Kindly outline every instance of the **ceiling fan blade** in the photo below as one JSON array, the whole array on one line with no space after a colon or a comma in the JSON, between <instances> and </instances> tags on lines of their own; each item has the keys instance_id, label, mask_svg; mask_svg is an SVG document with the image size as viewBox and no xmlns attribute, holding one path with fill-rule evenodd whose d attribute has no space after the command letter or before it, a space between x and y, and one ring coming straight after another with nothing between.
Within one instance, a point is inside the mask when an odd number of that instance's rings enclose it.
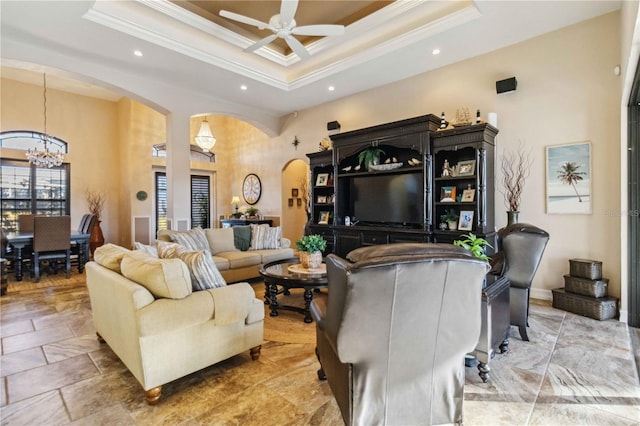
<instances>
[{"instance_id":1,"label":"ceiling fan blade","mask_svg":"<svg viewBox=\"0 0 640 426\"><path fill-rule=\"evenodd\" d=\"M298 5L298 0L282 0L281 5L280 16L283 26L287 26L293 19L295 15Z\"/></svg>"},{"instance_id":2,"label":"ceiling fan blade","mask_svg":"<svg viewBox=\"0 0 640 426\"><path fill-rule=\"evenodd\" d=\"M269 28L269 24L260 21L249 17L224 10L219 11L219 15L229 19L235 20L235 21L258 27L260 29L264 29Z\"/></svg>"},{"instance_id":3,"label":"ceiling fan blade","mask_svg":"<svg viewBox=\"0 0 640 426\"><path fill-rule=\"evenodd\" d=\"M273 35L266 37L262 39L256 43L244 49L245 52L252 52L268 44L274 40L278 37L275 33Z\"/></svg>"},{"instance_id":4,"label":"ceiling fan blade","mask_svg":"<svg viewBox=\"0 0 640 426\"><path fill-rule=\"evenodd\" d=\"M302 44L294 37L290 35L283 37L289 46L296 54L300 59L304 59L310 56L308 52Z\"/></svg>"},{"instance_id":5,"label":"ceiling fan blade","mask_svg":"<svg viewBox=\"0 0 640 426\"><path fill-rule=\"evenodd\" d=\"M341 25L307 25L293 28L291 32L292 34L312 36L326 36L343 35L345 32L345 27Z\"/></svg>"}]
</instances>

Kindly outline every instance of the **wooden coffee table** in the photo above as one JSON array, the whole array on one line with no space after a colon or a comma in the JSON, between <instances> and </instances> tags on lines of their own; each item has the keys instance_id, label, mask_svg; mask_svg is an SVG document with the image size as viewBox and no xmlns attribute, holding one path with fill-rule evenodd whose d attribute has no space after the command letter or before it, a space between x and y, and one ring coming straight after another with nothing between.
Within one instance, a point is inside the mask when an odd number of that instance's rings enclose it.
<instances>
[{"instance_id":1,"label":"wooden coffee table","mask_svg":"<svg viewBox=\"0 0 640 426\"><path fill-rule=\"evenodd\" d=\"M326 267L323 262L321 270L308 272L299 267L299 258L291 258L289 259L276 261L265 264L260 269L260 275L264 278L265 286L265 304L270 305L270 316L278 316L278 310L284 309L298 312L304 314L304 323L312 323L309 307L313 298L313 290L318 290L327 287L327 282ZM291 288L304 288L304 295L305 307L302 308L294 306L280 305L277 300L277 296L280 294L288 295Z\"/></svg>"}]
</instances>

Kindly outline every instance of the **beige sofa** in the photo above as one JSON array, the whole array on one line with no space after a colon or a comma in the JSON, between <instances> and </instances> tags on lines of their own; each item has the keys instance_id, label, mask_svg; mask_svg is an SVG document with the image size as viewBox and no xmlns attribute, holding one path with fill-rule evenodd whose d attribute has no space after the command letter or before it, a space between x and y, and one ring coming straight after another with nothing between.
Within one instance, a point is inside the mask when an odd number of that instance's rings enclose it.
<instances>
[{"instance_id":1,"label":"beige sofa","mask_svg":"<svg viewBox=\"0 0 640 426\"><path fill-rule=\"evenodd\" d=\"M159 401L162 385L248 350L254 360L258 359L263 337L264 303L256 298L252 287L247 282L194 292L192 290L191 275L186 263L179 259L158 259L138 250L132 251L109 244L96 250L93 261L86 264L87 280L94 325L99 337L106 342L142 385L147 402L152 405Z\"/></svg>"},{"instance_id":2,"label":"beige sofa","mask_svg":"<svg viewBox=\"0 0 640 426\"><path fill-rule=\"evenodd\" d=\"M233 228L206 228L204 230L209 247L208 248L219 271L227 283L232 283L259 277L260 266L266 263L294 257L294 253L289 239L281 238L279 248L243 251L236 247ZM172 242L171 235L181 231L159 230L157 236L157 240Z\"/></svg>"}]
</instances>

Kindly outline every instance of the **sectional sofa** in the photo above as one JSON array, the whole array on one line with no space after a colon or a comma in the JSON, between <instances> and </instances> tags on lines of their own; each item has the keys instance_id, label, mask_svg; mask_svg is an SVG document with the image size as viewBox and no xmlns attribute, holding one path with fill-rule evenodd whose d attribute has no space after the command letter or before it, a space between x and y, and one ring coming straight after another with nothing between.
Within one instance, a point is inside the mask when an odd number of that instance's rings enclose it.
<instances>
[{"instance_id":1,"label":"sectional sofa","mask_svg":"<svg viewBox=\"0 0 640 426\"><path fill-rule=\"evenodd\" d=\"M232 283L259 277L259 269L261 265L270 262L294 257L294 252L291 246L291 240L281 237L279 227L270 227L266 225L250 225L230 228L207 228L203 230L206 237L206 243L195 238L197 247L193 245L192 249L205 249L211 252L216 266L227 283ZM190 242L188 238L189 234L194 234L196 230L185 231L159 230L157 236L158 241L175 242L189 246Z\"/></svg>"}]
</instances>

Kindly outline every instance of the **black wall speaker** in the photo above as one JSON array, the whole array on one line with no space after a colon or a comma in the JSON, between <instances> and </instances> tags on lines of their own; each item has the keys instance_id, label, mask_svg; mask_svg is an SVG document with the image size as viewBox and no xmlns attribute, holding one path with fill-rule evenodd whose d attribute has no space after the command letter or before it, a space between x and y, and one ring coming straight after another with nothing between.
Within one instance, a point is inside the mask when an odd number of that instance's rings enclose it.
<instances>
[{"instance_id":1,"label":"black wall speaker","mask_svg":"<svg viewBox=\"0 0 640 426\"><path fill-rule=\"evenodd\" d=\"M516 90L517 86L517 81L515 77L510 78L498 81L496 81L496 88L497 94L501 94L502 93Z\"/></svg>"},{"instance_id":2,"label":"black wall speaker","mask_svg":"<svg viewBox=\"0 0 640 426\"><path fill-rule=\"evenodd\" d=\"M341 126L339 122L337 121L327 122L327 130L329 131L336 130L340 130Z\"/></svg>"}]
</instances>

